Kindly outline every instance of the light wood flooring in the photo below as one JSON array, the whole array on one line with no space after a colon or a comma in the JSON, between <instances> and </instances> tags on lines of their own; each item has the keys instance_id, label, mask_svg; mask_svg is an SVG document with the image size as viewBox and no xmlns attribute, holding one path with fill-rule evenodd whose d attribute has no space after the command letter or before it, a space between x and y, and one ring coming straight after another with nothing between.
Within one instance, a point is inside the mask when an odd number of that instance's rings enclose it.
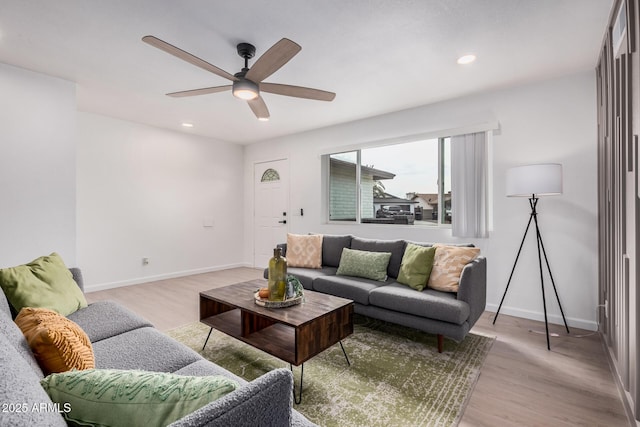
<instances>
[{"instance_id":1,"label":"light wood flooring","mask_svg":"<svg viewBox=\"0 0 640 427\"><path fill-rule=\"evenodd\" d=\"M624 411L622 401L613 379L599 335L572 328L572 335L587 335L583 337L562 335L563 328L552 324L552 332L558 332L561 336L552 338L550 352L546 348L546 336L534 331L544 331L544 323L512 317L501 314L494 327L492 323L494 313L485 312L472 331L497 337L481 371L480 376L459 426L630 426ZM89 302L108 299L117 301L150 321L159 329L164 331L198 320L199 302L198 292L208 289L262 277L262 270L246 268L233 269L87 293Z\"/></svg>"}]
</instances>

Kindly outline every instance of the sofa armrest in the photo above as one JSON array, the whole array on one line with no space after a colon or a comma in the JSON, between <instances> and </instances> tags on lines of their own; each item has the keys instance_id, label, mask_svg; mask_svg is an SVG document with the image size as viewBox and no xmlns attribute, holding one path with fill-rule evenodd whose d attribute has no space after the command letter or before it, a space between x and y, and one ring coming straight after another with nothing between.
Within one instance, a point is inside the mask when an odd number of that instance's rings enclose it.
<instances>
[{"instance_id":1,"label":"sofa armrest","mask_svg":"<svg viewBox=\"0 0 640 427\"><path fill-rule=\"evenodd\" d=\"M276 247L281 249L281 255L284 257L286 257L287 245L287 243L279 243L281 244L277 244Z\"/></svg>"},{"instance_id":2,"label":"sofa armrest","mask_svg":"<svg viewBox=\"0 0 640 427\"><path fill-rule=\"evenodd\" d=\"M461 274L459 288L457 296L458 300L466 301L470 308L469 325L470 329L482 314L486 306L486 257L480 256L464 267Z\"/></svg>"},{"instance_id":3,"label":"sofa armrest","mask_svg":"<svg viewBox=\"0 0 640 427\"><path fill-rule=\"evenodd\" d=\"M233 392L172 423L169 427L209 427L218 426L222 427L248 425L257 426L287 426L291 425L293 378L291 371L285 368L279 368L271 371L237 389Z\"/></svg>"}]
</instances>

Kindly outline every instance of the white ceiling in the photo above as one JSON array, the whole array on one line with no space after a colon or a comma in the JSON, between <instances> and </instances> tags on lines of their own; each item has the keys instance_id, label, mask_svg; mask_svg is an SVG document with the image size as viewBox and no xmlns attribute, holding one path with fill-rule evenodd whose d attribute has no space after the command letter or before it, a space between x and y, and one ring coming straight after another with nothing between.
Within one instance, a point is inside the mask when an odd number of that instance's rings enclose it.
<instances>
[{"instance_id":1,"label":"white ceiling","mask_svg":"<svg viewBox=\"0 0 640 427\"><path fill-rule=\"evenodd\" d=\"M244 144L409 108L476 92L490 90L594 68L613 0L247 0L243 1L201 0L0 0L0 61L76 82L78 109L128 120ZM233 74L241 69L244 61L236 53L236 43L249 42L258 48L255 59L284 36L302 45L302 52L265 81L312 87L337 93L336 99L331 103L263 94L272 116L269 122L259 122L244 101L238 100L229 92L177 99L163 95L168 92L228 84L225 80L141 42L143 35L155 35ZM456 58L471 51L479 60L468 66L456 65ZM194 128L186 131L181 125L183 121L193 122Z\"/></svg>"}]
</instances>

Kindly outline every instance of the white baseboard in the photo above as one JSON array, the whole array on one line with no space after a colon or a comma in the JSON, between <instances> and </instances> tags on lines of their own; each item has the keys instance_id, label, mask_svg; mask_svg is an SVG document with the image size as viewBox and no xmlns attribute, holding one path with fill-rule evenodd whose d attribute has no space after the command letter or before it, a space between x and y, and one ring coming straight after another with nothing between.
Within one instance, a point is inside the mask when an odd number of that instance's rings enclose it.
<instances>
[{"instance_id":1,"label":"white baseboard","mask_svg":"<svg viewBox=\"0 0 640 427\"><path fill-rule=\"evenodd\" d=\"M503 305L500 311L500 314L505 314L511 316L544 322L544 313L540 312L507 307ZM598 325L596 321L568 317L565 313L568 326L582 329L592 331L598 330ZM555 325L559 325L563 326L564 324L560 313L556 314L547 313L548 322ZM495 304L486 304L486 310L495 313L499 306Z\"/></svg>"},{"instance_id":2,"label":"white baseboard","mask_svg":"<svg viewBox=\"0 0 640 427\"><path fill-rule=\"evenodd\" d=\"M83 288L87 293L92 292L139 284L156 281L210 272L242 267L247 267L251 268L252 266L246 263L238 263L236 264L232 264L209 267L161 274L159 275L139 277L122 281L112 282L99 284L87 285Z\"/></svg>"}]
</instances>

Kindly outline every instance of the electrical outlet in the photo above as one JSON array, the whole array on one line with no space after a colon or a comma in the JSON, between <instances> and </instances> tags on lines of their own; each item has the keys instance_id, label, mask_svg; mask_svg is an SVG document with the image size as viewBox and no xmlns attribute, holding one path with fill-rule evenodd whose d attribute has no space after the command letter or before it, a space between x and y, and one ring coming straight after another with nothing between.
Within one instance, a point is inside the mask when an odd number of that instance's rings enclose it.
<instances>
[{"instance_id":1,"label":"electrical outlet","mask_svg":"<svg viewBox=\"0 0 640 427\"><path fill-rule=\"evenodd\" d=\"M609 313L608 300L605 300L604 302L605 318L609 319Z\"/></svg>"},{"instance_id":2,"label":"electrical outlet","mask_svg":"<svg viewBox=\"0 0 640 427\"><path fill-rule=\"evenodd\" d=\"M148 265L150 261L148 257L143 257L142 260L142 265Z\"/></svg>"}]
</instances>

